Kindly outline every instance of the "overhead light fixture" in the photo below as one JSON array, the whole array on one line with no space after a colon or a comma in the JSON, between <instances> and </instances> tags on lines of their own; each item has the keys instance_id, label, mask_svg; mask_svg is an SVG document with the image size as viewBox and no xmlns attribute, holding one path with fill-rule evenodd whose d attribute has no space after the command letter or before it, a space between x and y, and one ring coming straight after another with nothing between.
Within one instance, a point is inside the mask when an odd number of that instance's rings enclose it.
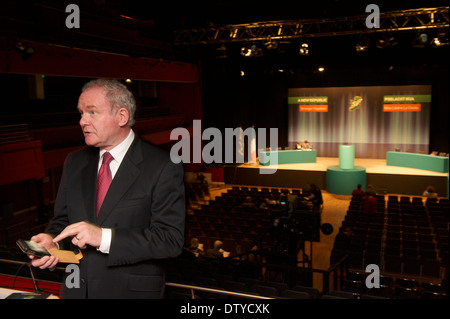
<instances>
[{"instance_id":1,"label":"overhead light fixture","mask_svg":"<svg viewBox=\"0 0 450 319\"><path fill-rule=\"evenodd\" d=\"M414 48L415 47L421 47L421 48L425 47L428 43L428 35L425 33L421 33L418 37L414 39L412 44Z\"/></svg>"},{"instance_id":2,"label":"overhead light fixture","mask_svg":"<svg viewBox=\"0 0 450 319\"><path fill-rule=\"evenodd\" d=\"M325 70L325 68L323 66L319 66L317 70L320 72L324 72Z\"/></svg>"},{"instance_id":3,"label":"overhead light fixture","mask_svg":"<svg viewBox=\"0 0 450 319\"><path fill-rule=\"evenodd\" d=\"M444 33L441 33L437 35L439 36L434 37L432 41L431 42L431 46L434 47L440 47L444 46L449 45L449 43L448 34Z\"/></svg>"},{"instance_id":4,"label":"overhead light fixture","mask_svg":"<svg viewBox=\"0 0 450 319\"><path fill-rule=\"evenodd\" d=\"M269 38L268 41L264 43L265 46L267 50L274 50L278 49L278 41L274 40L271 40L269 36Z\"/></svg>"},{"instance_id":5,"label":"overhead light fixture","mask_svg":"<svg viewBox=\"0 0 450 319\"><path fill-rule=\"evenodd\" d=\"M262 49L257 46L256 44L253 44L249 46L246 45L241 48L241 55L247 57L253 57L262 56Z\"/></svg>"},{"instance_id":6,"label":"overhead light fixture","mask_svg":"<svg viewBox=\"0 0 450 319\"><path fill-rule=\"evenodd\" d=\"M309 55L309 45L307 43L303 43L303 45L302 43L299 49L299 55L303 55L304 56Z\"/></svg>"},{"instance_id":7,"label":"overhead light fixture","mask_svg":"<svg viewBox=\"0 0 450 319\"><path fill-rule=\"evenodd\" d=\"M241 49L240 55L241 54L242 56L246 56L247 57L251 55L251 49L249 47L245 46L244 45Z\"/></svg>"},{"instance_id":8,"label":"overhead light fixture","mask_svg":"<svg viewBox=\"0 0 450 319\"><path fill-rule=\"evenodd\" d=\"M388 35L379 39L376 45L377 48L381 49L389 47L395 46L398 44L398 40L393 36L392 35Z\"/></svg>"},{"instance_id":9,"label":"overhead light fixture","mask_svg":"<svg viewBox=\"0 0 450 319\"><path fill-rule=\"evenodd\" d=\"M356 52L364 52L368 50L370 46L370 39L365 37L360 37L357 43L356 42L355 48Z\"/></svg>"},{"instance_id":10,"label":"overhead light fixture","mask_svg":"<svg viewBox=\"0 0 450 319\"><path fill-rule=\"evenodd\" d=\"M216 48L216 58L220 59L224 59L227 58L227 51L226 46L222 44L220 47Z\"/></svg>"},{"instance_id":11,"label":"overhead light fixture","mask_svg":"<svg viewBox=\"0 0 450 319\"><path fill-rule=\"evenodd\" d=\"M364 52L368 50L368 46L363 44L356 44L355 48L356 50L356 52Z\"/></svg>"}]
</instances>

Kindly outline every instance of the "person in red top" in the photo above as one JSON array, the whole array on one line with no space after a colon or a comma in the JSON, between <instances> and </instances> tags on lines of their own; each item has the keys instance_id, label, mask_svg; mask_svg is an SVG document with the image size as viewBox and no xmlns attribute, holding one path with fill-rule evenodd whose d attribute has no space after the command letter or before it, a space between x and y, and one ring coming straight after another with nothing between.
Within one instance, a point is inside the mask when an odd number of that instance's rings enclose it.
<instances>
[{"instance_id":1,"label":"person in red top","mask_svg":"<svg viewBox=\"0 0 450 319\"><path fill-rule=\"evenodd\" d=\"M354 195L359 196L364 196L365 194L363 190L362 189L361 190L362 186L361 184L358 184L356 190L355 188L352 192L353 197Z\"/></svg>"},{"instance_id":2,"label":"person in red top","mask_svg":"<svg viewBox=\"0 0 450 319\"><path fill-rule=\"evenodd\" d=\"M364 212L367 213L376 213L377 204L377 200L375 196L374 195L370 193L366 193L367 196L364 203Z\"/></svg>"}]
</instances>

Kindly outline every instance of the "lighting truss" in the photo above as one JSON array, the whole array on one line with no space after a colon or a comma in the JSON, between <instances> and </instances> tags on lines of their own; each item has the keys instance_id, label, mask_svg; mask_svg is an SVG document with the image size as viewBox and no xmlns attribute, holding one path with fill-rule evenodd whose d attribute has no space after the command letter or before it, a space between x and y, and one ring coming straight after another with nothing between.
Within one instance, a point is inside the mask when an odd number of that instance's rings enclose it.
<instances>
[{"instance_id":1,"label":"lighting truss","mask_svg":"<svg viewBox=\"0 0 450 319\"><path fill-rule=\"evenodd\" d=\"M380 12L380 28L367 28L366 21L368 14L356 16L328 19L311 19L258 22L252 23L227 25L219 27L211 27L183 30L175 30L174 35L174 42L178 45L216 44L238 42L259 41L291 39L369 34L373 33L398 32L411 30L442 29L449 27L449 6L444 7L412 9L387 12Z\"/></svg>"}]
</instances>

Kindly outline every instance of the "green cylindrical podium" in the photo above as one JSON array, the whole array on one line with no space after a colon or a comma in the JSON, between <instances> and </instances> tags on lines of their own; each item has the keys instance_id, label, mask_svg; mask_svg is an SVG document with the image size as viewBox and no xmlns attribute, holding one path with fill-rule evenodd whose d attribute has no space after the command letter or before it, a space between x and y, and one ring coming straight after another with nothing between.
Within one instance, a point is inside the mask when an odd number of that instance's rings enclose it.
<instances>
[{"instance_id":1,"label":"green cylindrical podium","mask_svg":"<svg viewBox=\"0 0 450 319\"><path fill-rule=\"evenodd\" d=\"M326 188L327 192L334 194L343 195L351 195L353 190L357 187L358 184L361 184L364 190L366 186L366 172L365 168L357 166L352 169L342 169L337 166L331 166L327 168L326 179Z\"/></svg>"},{"instance_id":2,"label":"green cylindrical podium","mask_svg":"<svg viewBox=\"0 0 450 319\"><path fill-rule=\"evenodd\" d=\"M331 166L327 168L326 183L327 191L330 193L342 195L351 195L353 190L360 184L365 188L366 180L366 172L365 168L354 165L355 153L355 149L354 145L339 145L339 166Z\"/></svg>"},{"instance_id":3,"label":"green cylindrical podium","mask_svg":"<svg viewBox=\"0 0 450 319\"><path fill-rule=\"evenodd\" d=\"M355 149L354 145L339 145L339 168L344 169L354 169Z\"/></svg>"}]
</instances>

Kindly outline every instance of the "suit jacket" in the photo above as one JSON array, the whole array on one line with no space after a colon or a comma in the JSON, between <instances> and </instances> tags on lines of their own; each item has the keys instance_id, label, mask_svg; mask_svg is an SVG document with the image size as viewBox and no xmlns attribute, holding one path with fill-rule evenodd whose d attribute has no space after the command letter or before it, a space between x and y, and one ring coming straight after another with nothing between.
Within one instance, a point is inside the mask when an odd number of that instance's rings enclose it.
<instances>
[{"instance_id":1,"label":"suit jacket","mask_svg":"<svg viewBox=\"0 0 450 319\"><path fill-rule=\"evenodd\" d=\"M84 256L80 263L80 288L63 288L62 297L72 298L162 298L164 290L164 259L178 256L181 252L184 242L185 207L183 170L182 165L172 163L168 153L149 144L136 137L126 154L109 188L98 216L96 218L96 184L99 155L98 148L88 147L70 154L66 159L55 205L55 214L46 231L52 234L57 234L70 224L82 221L87 221L104 228L112 228L112 237L109 255L105 254L90 246L82 251Z\"/></svg>"}]
</instances>

